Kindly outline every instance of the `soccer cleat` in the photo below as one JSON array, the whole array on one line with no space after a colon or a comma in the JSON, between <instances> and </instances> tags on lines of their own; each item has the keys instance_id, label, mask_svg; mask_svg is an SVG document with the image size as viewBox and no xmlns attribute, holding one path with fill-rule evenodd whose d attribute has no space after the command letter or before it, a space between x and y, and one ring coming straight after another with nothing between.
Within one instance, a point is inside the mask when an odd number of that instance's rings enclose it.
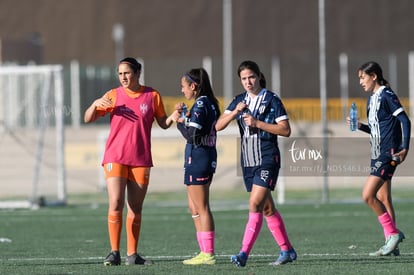
<instances>
[{"instance_id":1,"label":"soccer cleat","mask_svg":"<svg viewBox=\"0 0 414 275\"><path fill-rule=\"evenodd\" d=\"M392 254L395 256L400 256L400 252L398 247L397 247L393 250Z\"/></svg>"},{"instance_id":2,"label":"soccer cleat","mask_svg":"<svg viewBox=\"0 0 414 275\"><path fill-rule=\"evenodd\" d=\"M405 236L403 232L401 231L399 231L399 236L401 241L399 242L403 242L403 241L405 238Z\"/></svg>"},{"instance_id":3,"label":"soccer cleat","mask_svg":"<svg viewBox=\"0 0 414 275\"><path fill-rule=\"evenodd\" d=\"M390 235L387 239L387 240L385 244L381 249L382 249L382 254L380 255L385 256L390 255L398 246L399 243L403 241L404 235L400 233L392 235Z\"/></svg>"},{"instance_id":4,"label":"soccer cleat","mask_svg":"<svg viewBox=\"0 0 414 275\"><path fill-rule=\"evenodd\" d=\"M295 261L297 258L297 254L293 247L292 248L288 250L288 251L290 255L290 259L291 257L292 261Z\"/></svg>"},{"instance_id":5,"label":"soccer cleat","mask_svg":"<svg viewBox=\"0 0 414 275\"><path fill-rule=\"evenodd\" d=\"M387 249L386 245L388 241L389 237L386 241L384 246L383 246L378 250L368 254L371 256L377 256L375 257L382 256L387 256L392 254L395 256L400 256L400 251L398 245L398 243L394 250L393 249L390 253L386 254L386 249ZM400 231L398 235L400 240L399 242L403 242L403 239L405 239L405 237L404 233Z\"/></svg>"},{"instance_id":6,"label":"soccer cleat","mask_svg":"<svg viewBox=\"0 0 414 275\"><path fill-rule=\"evenodd\" d=\"M385 249L385 245L378 250L374 252L370 253L369 252L369 256L377 257L384 256L383 254ZM398 247L397 247L389 254L388 255L394 254L392 255L396 256L400 256L400 252Z\"/></svg>"},{"instance_id":7,"label":"soccer cleat","mask_svg":"<svg viewBox=\"0 0 414 275\"><path fill-rule=\"evenodd\" d=\"M245 252L241 252L237 255L234 255L230 257L231 262L234 264L238 267L244 267L246 264L248 257Z\"/></svg>"},{"instance_id":8,"label":"soccer cleat","mask_svg":"<svg viewBox=\"0 0 414 275\"><path fill-rule=\"evenodd\" d=\"M150 260L146 260L139 255L140 254L135 253L131 255L126 257L126 265L152 265L153 263L154 262Z\"/></svg>"},{"instance_id":9,"label":"soccer cleat","mask_svg":"<svg viewBox=\"0 0 414 275\"><path fill-rule=\"evenodd\" d=\"M392 252L393 255L396 256L400 256L400 251L398 245L397 246ZM403 241L405 238L405 236L403 232L401 231L399 231L400 242L404 242Z\"/></svg>"},{"instance_id":10,"label":"soccer cleat","mask_svg":"<svg viewBox=\"0 0 414 275\"><path fill-rule=\"evenodd\" d=\"M273 262L269 264L274 266L278 265L282 265L287 263L292 262L297 259L297 255L296 251L292 248L286 251L281 251L279 257Z\"/></svg>"},{"instance_id":11,"label":"soccer cleat","mask_svg":"<svg viewBox=\"0 0 414 275\"><path fill-rule=\"evenodd\" d=\"M369 256L378 257L383 255L383 252L385 245L378 250L374 252L369 253Z\"/></svg>"},{"instance_id":12,"label":"soccer cleat","mask_svg":"<svg viewBox=\"0 0 414 275\"><path fill-rule=\"evenodd\" d=\"M121 261L121 259L119 251L111 251L107 257L106 257L104 261L104 265L107 266L120 265Z\"/></svg>"},{"instance_id":13,"label":"soccer cleat","mask_svg":"<svg viewBox=\"0 0 414 275\"><path fill-rule=\"evenodd\" d=\"M216 262L216 258L214 254L213 254L201 252L198 255L190 259L187 259L182 262L185 265L214 265Z\"/></svg>"}]
</instances>

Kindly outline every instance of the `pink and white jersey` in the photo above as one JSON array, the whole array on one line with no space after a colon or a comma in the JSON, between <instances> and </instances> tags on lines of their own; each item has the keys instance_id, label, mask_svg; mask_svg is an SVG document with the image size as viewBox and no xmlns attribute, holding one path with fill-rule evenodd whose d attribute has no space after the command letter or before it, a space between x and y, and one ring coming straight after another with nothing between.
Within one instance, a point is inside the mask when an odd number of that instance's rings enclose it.
<instances>
[{"instance_id":1,"label":"pink and white jersey","mask_svg":"<svg viewBox=\"0 0 414 275\"><path fill-rule=\"evenodd\" d=\"M153 167L151 151L151 130L154 119L153 88L147 87L141 95L135 98L130 98L121 86L116 89L116 100L114 108L111 113L110 124L110 133L106 144L106 148L102 164L109 163L116 163L131 166Z\"/></svg>"}]
</instances>

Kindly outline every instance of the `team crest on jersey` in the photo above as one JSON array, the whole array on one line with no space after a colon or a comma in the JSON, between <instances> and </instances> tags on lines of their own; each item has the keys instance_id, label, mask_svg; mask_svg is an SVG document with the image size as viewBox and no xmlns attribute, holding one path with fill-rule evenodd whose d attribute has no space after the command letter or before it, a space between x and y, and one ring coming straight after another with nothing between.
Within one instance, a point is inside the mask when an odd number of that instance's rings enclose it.
<instances>
[{"instance_id":1,"label":"team crest on jersey","mask_svg":"<svg viewBox=\"0 0 414 275\"><path fill-rule=\"evenodd\" d=\"M262 114L265 110L266 107L263 103L259 108L258 110L259 114Z\"/></svg>"},{"instance_id":2,"label":"team crest on jersey","mask_svg":"<svg viewBox=\"0 0 414 275\"><path fill-rule=\"evenodd\" d=\"M144 103L143 102L140 106L140 110L142 114L146 114L146 113L148 110L148 105Z\"/></svg>"}]
</instances>

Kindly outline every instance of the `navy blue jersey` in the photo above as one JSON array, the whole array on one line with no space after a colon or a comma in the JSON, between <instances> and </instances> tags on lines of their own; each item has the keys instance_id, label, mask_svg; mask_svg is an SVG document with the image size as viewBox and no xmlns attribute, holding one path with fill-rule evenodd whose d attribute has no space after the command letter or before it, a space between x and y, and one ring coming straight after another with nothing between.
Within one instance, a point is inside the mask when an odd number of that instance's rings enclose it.
<instances>
[{"instance_id":1,"label":"navy blue jersey","mask_svg":"<svg viewBox=\"0 0 414 275\"><path fill-rule=\"evenodd\" d=\"M244 125L242 115L237 118L241 139L241 159L244 167L252 167L259 166L263 164L274 164L280 167L280 154L277 141L277 136L264 131L254 130L252 131L248 126ZM249 111L254 118L256 119L276 124L283 120L287 120L288 116L286 111L279 96L272 92L266 89L262 89L258 95L253 98L246 92L242 93L235 97L226 109L225 113L229 113L235 109L237 104L244 101L248 106ZM272 114L271 122L267 121L270 114Z\"/></svg>"},{"instance_id":2,"label":"navy blue jersey","mask_svg":"<svg viewBox=\"0 0 414 275\"><path fill-rule=\"evenodd\" d=\"M401 150L402 143L403 139L400 121L397 119L397 115L405 111L404 110L396 94L388 88L382 86L379 90L371 95L367 102L367 110L368 124L370 129L371 155L371 159L386 159L391 158L391 155Z\"/></svg>"},{"instance_id":3,"label":"navy blue jersey","mask_svg":"<svg viewBox=\"0 0 414 275\"><path fill-rule=\"evenodd\" d=\"M202 96L197 98L188 115L185 123L177 123L178 128L182 134L189 144L193 144L199 146L204 146L215 147L216 143L216 132L215 125L217 121L218 117L218 111L213 103L206 96Z\"/></svg>"},{"instance_id":4,"label":"navy blue jersey","mask_svg":"<svg viewBox=\"0 0 414 275\"><path fill-rule=\"evenodd\" d=\"M215 127L218 117L218 111L213 103L205 95L196 99L189 113L185 123L177 123L178 128L187 141L184 157L184 184L205 184L211 182L214 173L216 169L217 156L216 147L216 131Z\"/></svg>"},{"instance_id":5,"label":"navy blue jersey","mask_svg":"<svg viewBox=\"0 0 414 275\"><path fill-rule=\"evenodd\" d=\"M216 109L214 104L205 96L200 96L202 97L197 98L190 111L190 115L189 126L194 127L198 129L201 135L211 135L216 136L215 124L216 124L218 117L218 113Z\"/></svg>"}]
</instances>

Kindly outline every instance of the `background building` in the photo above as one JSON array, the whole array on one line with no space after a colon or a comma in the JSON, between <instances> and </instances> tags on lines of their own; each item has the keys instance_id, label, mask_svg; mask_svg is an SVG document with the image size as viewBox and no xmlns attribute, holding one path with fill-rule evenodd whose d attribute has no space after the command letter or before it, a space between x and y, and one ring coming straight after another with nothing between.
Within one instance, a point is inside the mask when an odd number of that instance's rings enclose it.
<instances>
[{"instance_id":1,"label":"background building","mask_svg":"<svg viewBox=\"0 0 414 275\"><path fill-rule=\"evenodd\" d=\"M211 57L213 66L213 84L218 94L223 94L223 1L185 0L168 1L164 0L58 0L0 0L0 38L3 45L9 45L13 41L26 41L28 49L35 44L37 51L22 52L20 47L15 47L15 52L4 46L1 50L0 62L17 61L21 63L29 61L28 52L33 52L32 58L36 63L51 64L68 64L73 60L78 60L81 66L94 65L115 67L118 54L142 58L145 63L145 83L158 89L165 95L179 95L179 77L189 68L199 66L205 56ZM232 0L233 69L244 59L252 59L257 61L268 79L270 72L270 61L273 56L279 58L281 69L281 92L285 98L310 97L319 97L318 0ZM349 74L353 77L357 66L368 60L374 59L381 63L393 86L397 86L401 96L408 96L407 54L414 49L414 22L411 18L414 10L414 2L409 0L325 0L326 13L327 97L339 97L339 54L346 53L349 59ZM117 48L113 38L115 24L122 24L124 37L121 48ZM349 96L361 96L356 78L350 78ZM100 91L83 89L83 93L92 93L91 97L82 99L87 101ZM238 91L240 86L237 77L234 72L234 91Z\"/></svg>"}]
</instances>

